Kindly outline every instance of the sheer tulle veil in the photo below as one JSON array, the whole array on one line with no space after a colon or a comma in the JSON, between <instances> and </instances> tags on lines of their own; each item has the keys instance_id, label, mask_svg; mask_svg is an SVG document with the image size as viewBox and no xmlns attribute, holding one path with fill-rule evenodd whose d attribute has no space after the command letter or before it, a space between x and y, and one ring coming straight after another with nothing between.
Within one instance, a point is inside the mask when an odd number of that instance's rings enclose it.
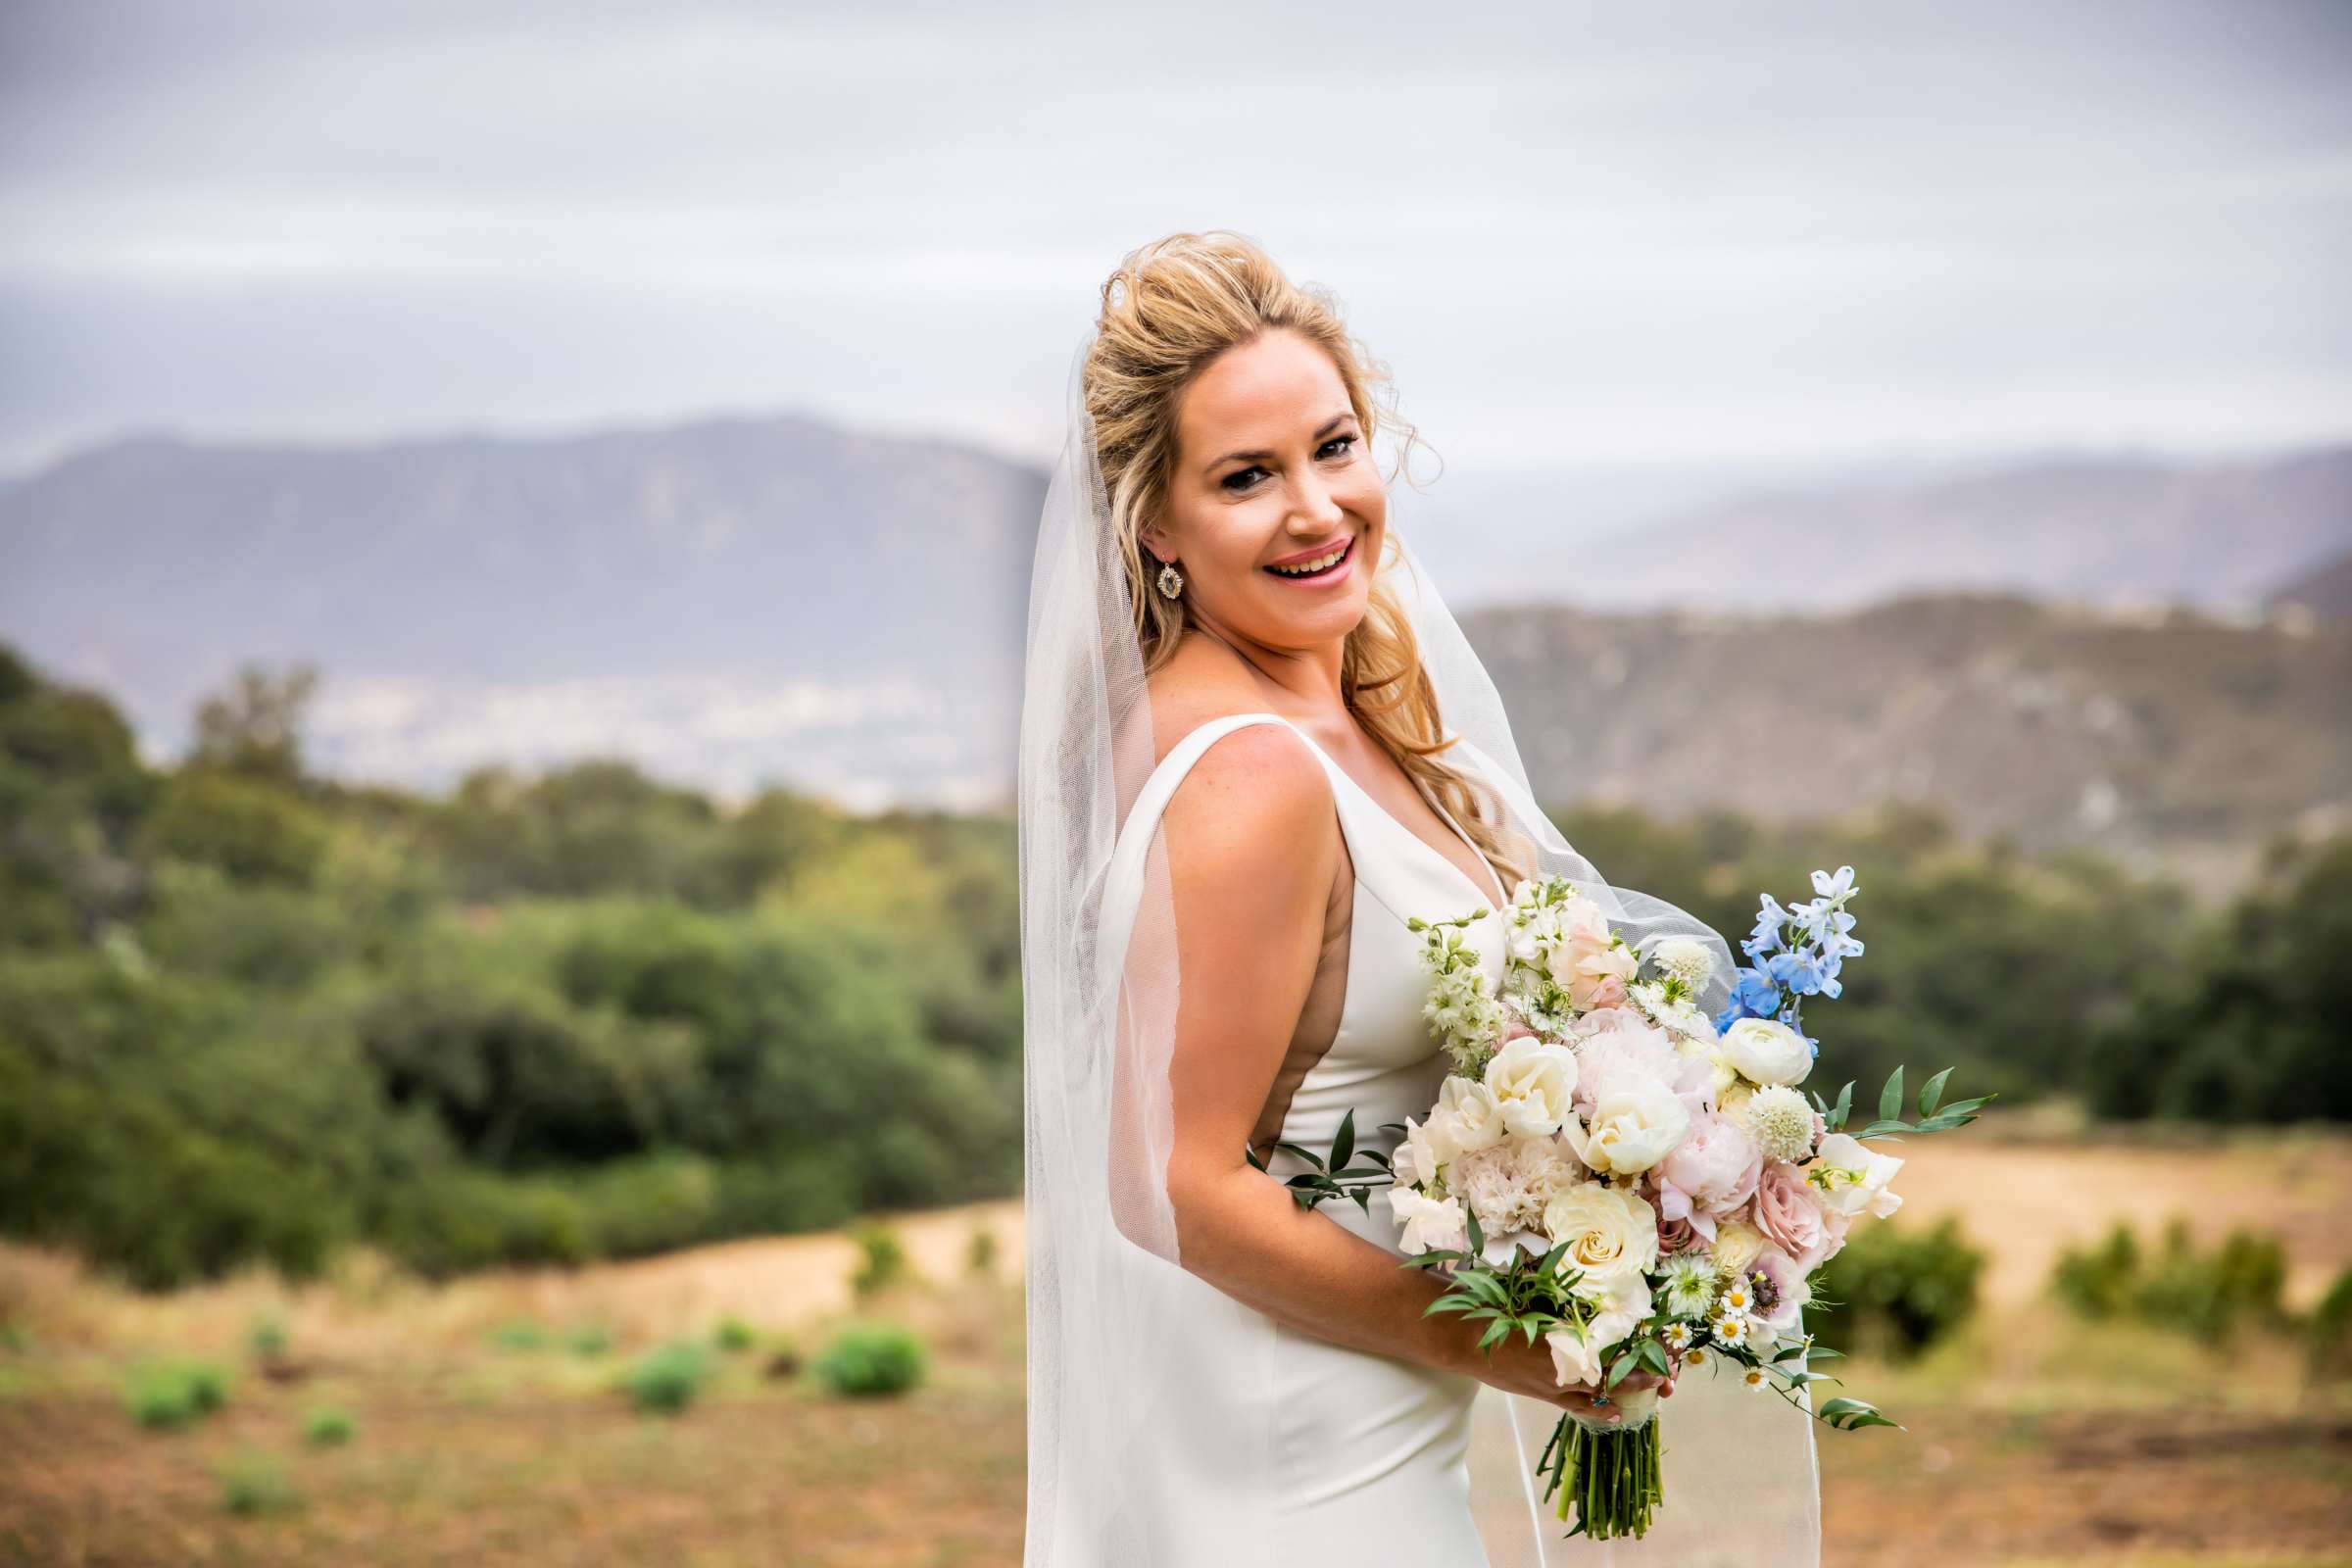
<instances>
[{"instance_id":1,"label":"sheer tulle veil","mask_svg":"<svg viewBox=\"0 0 2352 1568\"><path fill-rule=\"evenodd\" d=\"M1069 362L1066 437L1043 506L1029 596L1017 803L1025 1040L1024 1118L1028 1435L1026 1568L1177 1568L1177 1557L1152 1532L1154 1420L1186 1396L1153 1348L1184 1331L1185 1303L1202 1283L1184 1272L1162 1176L1172 1141L1168 1075L1180 982L1166 857L1159 835L1115 857L1121 821L1154 764L1154 736L1126 571L1117 555L1082 382L1092 330ZM1572 1538L1537 1497L1532 1469L1557 1408L1481 1387L1473 1420L1471 1496L1493 1568L1602 1563L1776 1568L1819 1562L1818 1481L1811 1417L1778 1397L1743 1388L1732 1372L1691 1368L1663 1406L1666 1506L1644 1540L1605 1544ZM1734 966L1720 936L1670 904L1606 883L1534 801L1498 693L1408 543L1393 486L1388 571L1405 604L1453 746L1443 755L1481 786L1520 844L1522 864L1571 877L1643 947L1672 934L1711 943L1724 978Z\"/></svg>"}]
</instances>

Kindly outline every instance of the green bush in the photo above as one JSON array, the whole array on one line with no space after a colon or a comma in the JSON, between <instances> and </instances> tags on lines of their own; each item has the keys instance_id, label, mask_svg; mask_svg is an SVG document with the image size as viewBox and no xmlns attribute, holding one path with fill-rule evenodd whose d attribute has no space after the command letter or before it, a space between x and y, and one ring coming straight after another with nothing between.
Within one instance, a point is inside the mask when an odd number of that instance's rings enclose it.
<instances>
[{"instance_id":1,"label":"green bush","mask_svg":"<svg viewBox=\"0 0 2352 1568\"><path fill-rule=\"evenodd\" d=\"M2282 1298L2286 1262L2278 1240L2243 1229L2232 1230L2219 1246L2203 1252L2194 1246L2185 1219L2176 1215L2168 1224L2161 1250L2149 1256L2127 1226L2119 1222L2097 1248L2063 1251L2050 1278L2053 1293L2079 1314L2096 1320L2128 1315L2205 1340L2227 1342L2249 1324L2278 1325L2286 1319Z\"/></svg>"},{"instance_id":2,"label":"green bush","mask_svg":"<svg viewBox=\"0 0 2352 1568\"><path fill-rule=\"evenodd\" d=\"M249 1351L255 1358L266 1361L273 1360L285 1354L289 1342L288 1329L282 1318L273 1313L256 1315L249 1327L247 1342Z\"/></svg>"},{"instance_id":3,"label":"green bush","mask_svg":"<svg viewBox=\"0 0 2352 1568\"><path fill-rule=\"evenodd\" d=\"M921 1341L911 1330L894 1324L864 1324L845 1327L815 1360L814 1372L835 1395L847 1396L888 1396L911 1389L921 1381L925 1370L925 1353Z\"/></svg>"},{"instance_id":4,"label":"green bush","mask_svg":"<svg viewBox=\"0 0 2352 1568\"><path fill-rule=\"evenodd\" d=\"M545 1348L551 1341L548 1330L537 1322L526 1319L514 1319L493 1326L484 1337L493 1348L505 1350L534 1350Z\"/></svg>"},{"instance_id":5,"label":"green bush","mask_svg":"<svg viewBox=\"0 0 2352 1568\"><path fill-rule=\"evenodd\" d=\"M349 1443L356 1434L356 1422L348 1411L336 1406L318 1406L310 1410L304 1418L302 1430L303 1442L315 1447L336 1446Z\"/></svg>"},{"instance_id":6,"label":"green bush","mask_svg":"<svg viewBox=\"0 0 2352 1568\"><path fill-rule=\"evenodd\" d=\"M735 1316L729 1315L721 1320L714 1331L713 1340L719 1348L732 1353L750 1350L757 1344L757 1333L751 1326Z\"/></svg>"},{"instance_id":7,"label":"green bush","mask_svg":"<svg viewBox=\"0 0 2352 1568\"><path fill-rule=\"evenodd\" d=\"M230 1513L249 1516L289 1510L300 1503L300 1495L275 1456L263 1449L243 1447L220 1464L217 1472L223 1508Z\"/></svg>"},{"instance_id":8,"label":"green bush","mask_svg":"<svg viewBox=\"0 0 2352 1568\"><path fill-rule=\"evenodd\" d=\"M1965 1322L1976 1310L1985 1255L1967 1241L1955 1217L1948 1215L1927 1230L1886 1221L1862 1224L1817 1277L1815 1291L1827 1308L1807 1313L1807 1325L1824 1345L1849 1352L1860 1340L1883 1343L1897 1356L1920 1352Z\"/></svg>"},{"instance_id":9,"label":"green bush","mask_svg":"<svg viewBox=\"0 0 2352 1568\"><path fill-rule=\"evenodd\" d=\"M133 1370L122 1392L127 1412L138 1426L151 1429L172 1429L186 1426L225 1405L228 1394L226 1375L214 1363L190 1358L173 1358L143 1364Z\"/></svg>"},{"instance_id":10,"label":"green bush","mask_svg":"<svg viewBox=\"0 0 2352 1568\"><path fill-rule=\"evenodd\" d=\"M975 1226L971 1232L967 1249L967 1268L970 1273L979 1277L993 1276L998 1252L998 1240L993 1230L985 1226Z\"/></svg>"},{"instance_id":11,"label":"green bush","mask_svg":"<svg viewBox=\"0 0 2352 1568\"><path fill-rule=\"evenodd\" d=\"M573 1353L584 1356L602 1355L612 1348L612 1338L610 1328L603 1323L590 1321L575 1325L567 1337L566 1345Z\"/></svg>"},{"instance_id":12,"label":"green bush","mask_svg":"<svg viewBox=\"0 0 2352 1568\"><path fill-rule=\"evenodd\" d=\"M2337 1274L2313 1310L2305 1329L2311 1370L2315 1376L2331 1377L2352 1373L2352 1265Z\"/></svg>"},{"instance_id":13,"label":"green bush","mask_svg":"<svg viewBox=\"0 0 2352 1568\"><path fill-rule=\"evenodd\" d=\"M854 1293L859 1300L868 1299L895 1285L905 1276L906 1264L906 1253L897 1233L886 1225L866 1221L854 1227L849 1235L860 1251L861 1261L851 1282Z\"/></svg>"},{"instance_id":14,"label":"green bush","mask_svg":"<svg viewBox=\"0 0 2352 1568\"><path fill-rule=\"evenodd\" d=\"M648 1352L629 1367L624 1382L633 1402L639 1410L672 1414L684 1409L700 1395L710 1374L710 1363L702 1346L678 1341Z\"/></svg>"}]
</instances>

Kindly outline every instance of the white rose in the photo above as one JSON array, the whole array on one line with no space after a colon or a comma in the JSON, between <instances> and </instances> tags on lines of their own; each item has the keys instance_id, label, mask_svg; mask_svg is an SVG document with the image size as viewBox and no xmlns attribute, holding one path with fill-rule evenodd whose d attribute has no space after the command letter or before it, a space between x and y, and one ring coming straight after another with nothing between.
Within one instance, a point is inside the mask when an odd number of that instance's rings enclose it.
<instances>
[{"instance_id":1,"label":"white rose","mask_svg":"<svg viewBox=\"0 0 2352 1568\"><path fill-rule=\"evenodd\" d=\"M1769 1243L1759 1230L1745 1221L1734 1220L1720 1224L1710 1254L1719 1269L1729 1272L1742 1271Z\"/></svg>"},{"instance_id":2,"label":"white rose","mask_svg":"<svg viewBox=\"0 0 2352 1568\"><path fill-rule=\"evenodd\" d=\"M1582 1183L1558 1195L1544 1208L1544 1228L1553 1245L1568 1245L1561 1266L1591 1274L1609 1274L1629 1269L1645 1274L1656 1263L1659 1245L1655 1214L1646 1200L1633 1191L1597 1183Z\"/></svg>"},{"instance_id":3,"label":"white rose","mask_svg":"<svg viewBox=\"0 0 2352 1568\"><path fill-rule=\"evenodd\" d=\"M1593 1107L1590 1126L1578 1153L1595 1170L1617 1174L1635 1174L1651 1168L1678 1147L1690 1129L1690 1112L1678 1095L1665 1084L1629 1078L1613 1081ZM1572 1122L1568 1131L1572 1139L1576 1137Z\"/></svg>"},{"instance_id":4,"label":"white rose","mask_svg":"<svg viewBox=\"0 0 2352 1568\"><path fill-rule=\"evenodd\" d=\"M1403 1228L1397 1245L1407 1253L1417 1254L1432 1250L1462 1250L1467 1244L1466 1220L1461 1200L1455 1197L1438 1200L1404 1187L1390 1186L1386 1194L1394 1215Z\"/></svg>"},{"instance_id":5,"label":"white rose","mask_svg":"<svg viewBox=\"0 0 2352 1568\"><path fill-rule=\"evenodd\" d=\"M1448 1163L1454 1156L1491 1147L1502 1139L1505 1127L1499 1103L1483 1084L1449 1075L1441 1087L1438 1104L1427 1123L1433 1150L1440 1157L1440 1163Z\"/></svg>"},{"instance_id":6,"label":"white rose","mask_svg":"<svg viewBox=\"0 0 2352 1568\"><path fill-rule=\"evenodd\" d=\"M1556 1133L1567 1114L1578 1078L1578 1061L1571 1050L1523 1034L1504 1044L1488 1064L1483 1083L1500 1104L1506 1128L1512 1135L1544 1137Z\"/></svg>"},{"instance_id":7,"label":"white rose","mask_svg":"<svg viewBox=\"0 0 2352 1568\"><path fill-rule=\"evenodd\" d=\"M1811 1069L1811 1048L1801 1035L1775 1020L1760 1018L1743 1018L1733 1024L1722 1036L1722 1049L1729 1061L1743 1076L1756 1085L1792 1085L1802 1081Z\"/></svg>"},{"instance_id":8,"label":"white rose","mask_svg":"<svg viewBox=\"0 0 2352 1568\"><path fill-rule=\"evenodd\" d=\"M1901 1206L1902 1198L1888 1190L1888 1184L1904 1162L1903 1158L1873 1152L1848 1134L1837 1133L1824 1137L1818 1152L1818 1165L1826 1172L1844 1173L1815 1184L1823 1207L1849 1216L1889 1217Z\"/></svg>"}]
</instances>

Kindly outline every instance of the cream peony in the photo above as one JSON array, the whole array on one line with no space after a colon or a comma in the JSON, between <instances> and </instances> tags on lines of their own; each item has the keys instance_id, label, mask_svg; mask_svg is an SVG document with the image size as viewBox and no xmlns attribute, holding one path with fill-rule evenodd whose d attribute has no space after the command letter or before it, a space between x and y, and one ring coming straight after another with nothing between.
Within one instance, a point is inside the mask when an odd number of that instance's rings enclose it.
<instances>
[{"instance_id":1,"label":"cream peony","mask_svg":"<svg viewBox=\"0 0 2352 1568\"><path fill-rule=\"evenodd\" d=\"M1712 1236L1715 1227L1713 1217L1736 1209L1751 1197L1762 1171L1763 1155L1755 1141L1735 1121L1718 1113L1705 1113L1693 1119L1689 1136L1659 1165L1660 1213L1669 1219L1689 1219L1702 1235Z\"/></svg>"},{"instance_id":2,"label":"cream peony","mask_svg":"<svg viewBox=\"0 0 2352 1568\"><path fill-rule=\"evenodd\" d=\"M1554 1245L1567 1244L1561 1267L1598 1275L1630 1268L1644 1273L1656 1265L1658 1254L1657 1217L1647 1201L1630 1189L1589 1182L1566 1189L1545 1205L1542 1224Z\"/></svg>"},{"instance_id":3,"label":"cream peony","mask_svg":"<svg viewBox=\"0 0 2352 1568\"><path fill-rule=\"evenodd\" d=\"M1734 1022L1722 1035L1722 1053L1743 1077L1757 1085L1790 1085L1800 1082L1808 1075L1812 1062L1811 1048L1802 1035L1776 1020L1750 1017Z\"/></svg>"},{"instance_id":4,"label":"cream peony","mask_svg":"<svg viewBox=\"0 0 2352 1568\"><path fill-rule=\"evenodd\" d=\"M1529 1033L1509 1040L1491 1059L1484 1074L1484 1085L1500 1106L1505 1128L1513 1136L1544 1137L1556 1133L1570 1112L1572 1096L1578 1084L1579 1066L1575 1054L1565 1047L1547 1043Z\"/></svg>"},{"instance_id":5,"label":"cream peony","mask_svg":"<svg viewBox=\"0 0 2352 1568\"><path fill-rule=\"evenodd\" d=\"M1612 1081L1607 1093L1594 1103L1590 1129L1583 1129L1577 1152L1595 1171L1629 1176L1650 1169L1679 1146L1690 1128L1690 1113L1680 1097L1667 1084L1646 1080ZM1574 1142L1581 1134L1573 1120L1564 1130Z\"/></svg>"},{"instance_id":6,"label":"cream peony","mask_svg":"<svg viewBox=\"0 0 2352 1568\"><path fill-rule=\"evenodd\" d=\"M1902 1199L1887 1188L1889 1182L1905 1161L1901 1158L1873 1152L1852 1137L1842 1132L1829 1135L1821 1141L1818 1161L1808 1175L1818 1190L1823 1207L1850 1218L1867 1214L1881 1219L1890 1216L1901 1206Z\"/></svg>"}]
</instances>

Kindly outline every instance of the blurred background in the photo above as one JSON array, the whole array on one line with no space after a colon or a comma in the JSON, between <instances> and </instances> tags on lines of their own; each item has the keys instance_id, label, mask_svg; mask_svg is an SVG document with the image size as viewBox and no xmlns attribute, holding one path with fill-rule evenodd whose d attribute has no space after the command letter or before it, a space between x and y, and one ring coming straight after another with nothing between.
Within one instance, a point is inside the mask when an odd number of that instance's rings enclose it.
<instances>
[{"instance_id":1,"label":"blurred background","mask_svg":"<svg viewBox=\"0 0 2352 1568\"><path fill-rule=\"evenodd\" d=\"M1023 1477L1018 963L1011 776L1029 554L1073 350L1120 255L1172 229L1239 228L1337 295L1430 446L1393 506L1502 686L1539 794L1597 863L1743 934L1759 891L1799 897L1810 866L1853 863L1866 955L1819 1013L1817 1090L1954 1066L1951 1094L2001 1096L1980 1124L1902 1147L1905 1204L1832 1264L1849 1384L1908 1429L1820 1433L1829 1564L2352 1563L2352 1032L2337 995L2352 933L2352 10L2322 0L2082 3L1112 9L1038 6L20 0L0 16L0 1559L24 1562L1015 1563Z\"/></svg>"}]
</instances>

